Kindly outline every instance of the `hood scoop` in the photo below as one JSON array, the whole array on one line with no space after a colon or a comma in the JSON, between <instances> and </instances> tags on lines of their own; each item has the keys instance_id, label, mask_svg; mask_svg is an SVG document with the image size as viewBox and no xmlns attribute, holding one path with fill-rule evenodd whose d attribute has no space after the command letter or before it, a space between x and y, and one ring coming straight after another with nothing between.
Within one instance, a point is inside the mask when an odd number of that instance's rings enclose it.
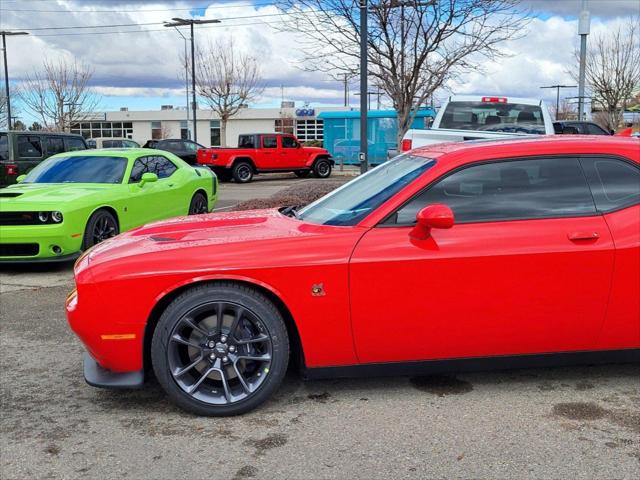
<instances>
[{"instance_id":1,"label":"hood scoop","mask_svg":"<svg viewBox=\"0 0 640 480\"><path fill-rule=\"evenodd\" d=\"M0 198L14 198L19 196L22 195L22 192L0 192Z\"/></svg>"}]
</instances>

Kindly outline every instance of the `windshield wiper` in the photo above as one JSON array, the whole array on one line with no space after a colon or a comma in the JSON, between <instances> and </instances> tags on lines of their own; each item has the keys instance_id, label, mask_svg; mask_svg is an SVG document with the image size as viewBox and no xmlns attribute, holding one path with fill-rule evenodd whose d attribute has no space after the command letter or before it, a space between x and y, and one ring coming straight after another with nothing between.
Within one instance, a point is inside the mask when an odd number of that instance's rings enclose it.
<instances>
[{"instance_id":1,"label":"windshield wiper","mask_svg":"<svg viewBox=\"0 0 640 480\"><path fill-rule=\"evenodd\" d=\"M298 219L298 214L297 212L298 206L290 206L284 208L280 210L280 214L281 213L286 216Z\"/></svg>"}]
</instances>

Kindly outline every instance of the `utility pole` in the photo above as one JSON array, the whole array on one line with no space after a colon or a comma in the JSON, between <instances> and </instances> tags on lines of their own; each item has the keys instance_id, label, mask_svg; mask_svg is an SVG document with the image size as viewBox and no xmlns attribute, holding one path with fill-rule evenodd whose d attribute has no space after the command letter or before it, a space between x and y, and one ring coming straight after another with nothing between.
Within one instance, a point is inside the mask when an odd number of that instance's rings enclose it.
<instances>
[{"instance_id":1,"label":"utility pole","mask_svg":"<svg viewBox=\"0 0 640 480\"><path fill-rule=\"evenodd\" d=\"M2 36L2 41L4 64L5 89L5 93L7 105L7 126L8 130L11 130L12 125L11 106L9 84L8 70L7 57L6 36L28 35L28 32L0 31L0 33Z\"/></svg>"},{"instance_id":2,"label":"utility pole","mask_svg":"<svg viewBox=\"0 0 640 480\"><path fill-rule=\"evenodd\" d=\"M347 73L343 73L344 77L343 81L344 85L344 106L347 107L348 105L348 75Z\"/></svg>"},{"instance_id":3,"label":"utility pole","mask_svg":"<svg viewBox=\"0 0 640 480\"><path fill-rule=\"evenodd\" d=\"M360 97L360 152L359 157L361 173L365 173L368 169L368 133L367 124L368 120L367 103L368 81L367 83L368 70L367 59L368 27L368 0L360 0Z\"/></svg>"},{"instance_id":4,"label":"utility pole","mask_svg":"<svg viewBox=\"0 0 640 480\"><path fill-rule=\"evenodd\" d=\"M220 20L215 19L205 20L174 18L171 19L175 22L165 22L164 26L167 27L190 26L191 42L191 59L192 93L193 132L193 141L197 142L196 98L196 86L195 63L195 53L194 30L194 24L203 24L220 23Z\"/></svg>"},{"instance_id":5,"label":"utility pole","mask_svg":"<svg viewBox=\"0 0 640 480\"><path fill-rule=\"evenodd\" d=\"M581 38L580 51L579 82L578 101L578 114L579 120L584 120L583 116L584 114L585 82L586 56L587 37L590 31L590 12L586 9L587 5L586 0L582 0L582 10L579 17L578 32Z\"/></svg>"},{"instance_id":6,"label":"utility pole","mask_svg":"<svg viewBox=\"0 0 640 480\"><path fill-rule=\"evenodd\" d=\"M559 114L559 99L560 89L563 88L576 88L575 84L571 86L563 85L553 85L551 86L543 86L539 88L544 89L548 89L553 88L557 89L556 102L555 121L559 120L558 116Z\"/></svg>"}]
</instances>

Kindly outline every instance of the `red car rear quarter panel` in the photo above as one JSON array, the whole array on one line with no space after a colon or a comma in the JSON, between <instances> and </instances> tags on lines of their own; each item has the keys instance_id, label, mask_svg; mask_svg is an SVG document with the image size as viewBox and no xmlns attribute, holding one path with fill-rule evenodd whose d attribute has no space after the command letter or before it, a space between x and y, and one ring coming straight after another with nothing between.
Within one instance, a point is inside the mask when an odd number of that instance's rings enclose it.
<instances>
[{"instance_id":1,"label":"red car rear quarter panel","mask_svg":"<svg viewBox=\"0 0 640 480\"><path fill-rule=\"evenodd\" d=\"M612 233L616 250L615 256L611 291L607 313L599 344L599 348L623 348L640 347L640 204L625 209L605 215L605 219Z\"/></svg>"},{"instance_id":2,"label":"red car rear quarter panel","mask_svg":"<svg viewBox=\"0 0 640 480\"><path fill-rule=\"evenodd\" d=\"M349 316L348 283L348 261L354 246L365 230L358 228L345 228L310 225L277 215L244 227L239 231L236 226L232 235L221 226L214 239L206 227L171 233L171 226L163 226L161 236L180 239L175 241L155 241L145 236L136 241L133 234L120 246L113 247L91 260L92 288L79 289L79 304L86 300L92 304L91 318L95 318L92 328L100 333L107 328L142 334L152 309L163 296L183 286L202 281L221 280L239 280L263 286L278 296L291 312L301 338L306 365L310 367L356 363ZM142 367L142 335L137 336L125 353L111 351L106 356L102 350L108 348L107 342L89 347L98 360L108 357L109 364L100 363L105 367L120 371L137 370ZM312 286L322 284L325 295L312 296ZM116 342L121 348L126 341ZM152 225L144 231L154 231ZM283 228L289 232L282 236Z\"/></svg>"}]
</instances>

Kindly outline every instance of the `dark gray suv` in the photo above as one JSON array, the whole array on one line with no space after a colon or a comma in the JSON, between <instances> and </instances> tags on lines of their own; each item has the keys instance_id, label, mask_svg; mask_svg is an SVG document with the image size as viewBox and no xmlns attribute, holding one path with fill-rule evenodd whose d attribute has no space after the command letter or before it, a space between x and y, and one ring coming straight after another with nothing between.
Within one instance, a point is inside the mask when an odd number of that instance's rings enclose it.
<instances>
[{"instance_id":1,"label":"dark gray suv","mask_svg":"<svg viewBox=\"0 0 640 480\"><path fill-rule=\"evenodd\" d=\"M47 158L58 153L87 149L87 145L83 137L75 134L33 131L5 131L0 133L0 186L13 184L18 176L28 172L34 167Z\"/></svg>"}]
</instances>

